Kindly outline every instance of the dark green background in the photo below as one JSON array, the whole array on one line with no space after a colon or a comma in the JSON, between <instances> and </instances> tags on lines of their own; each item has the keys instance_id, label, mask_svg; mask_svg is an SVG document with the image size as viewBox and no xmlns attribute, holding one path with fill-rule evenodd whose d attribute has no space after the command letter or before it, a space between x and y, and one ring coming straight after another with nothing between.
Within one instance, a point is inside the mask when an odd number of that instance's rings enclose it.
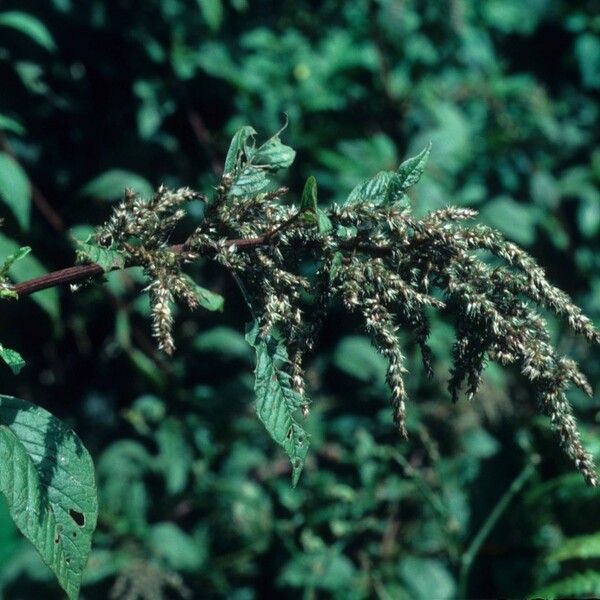
<instances>
[{"instance_id":1,"label":"dark green background","mask_svg":"<svg viewBox=\"0 0 600 600\"><path fill-rule=\"evenodd\" d=\"M230 137L237 127L251 123L265 138L290 119L283 139L299 151L286 183L295 199L308 175L318 176L321 201L342 199L357 182L434 142L429 167L411 199L418 214L450 203L480 209L480 218L529 250L547 270L551 280L571 294L597 322L600 318L600 151L599 147L600 19L597 2L558 0L354 0L344 1L160 0L7 0L0 5L0 12L19 11L36 17L48 33L0 26L0 105L2 150L14 153L35 188L29 226L21 226L3 203L0 257L11 249L11 240L34 249L18 278L73 264L73 237L85 238L90 226L104 221L124 186L189 185L208 193L215 184ZM469 582L469 597L522 597L550 581L586 570L598 579L595 561L556 562L549 554L569 537L600 531L600 496L572 472L519 374L490 366L477 400L452 405L445 389L453 337L451 327L438 318L432 331L437 377L427 382L409 345L409 442L401 442L392 426L382 363L353 321L334 307L308 371L313 408L307 423L314 443L299 487L291 489L288 462L252 414L252 361L241 336L249 314L227 274L207 263L195 270L202 284L226 296L224 313L178 314L175 359L167 361L154 351L138 273L111 273L106 286L91 286L74 295L64 288L1 307L2 341L26 357L28 365L16 379L3 367L0 390L41 404L73 426L95 457L100 493L100 519L82 598L106 598L117 576L137 567L143 585L156 593L157 579L178 575L195 598L321 597L442 599L454 597L461 554L533 452L543 456L535 475L507 510L478 555ZM7 599L61 597L57 587L30 546L16 535L4 510L0 508L0 588ZM592 383L600 383L598 351L567 335L553 322L558 347L581 362ZM587 447L600 456L596 401L572 393ZM416 470L417 477L406 477L404 459ZM186 227L202 218L197 205Z\"/></svg>"}]
</instances>

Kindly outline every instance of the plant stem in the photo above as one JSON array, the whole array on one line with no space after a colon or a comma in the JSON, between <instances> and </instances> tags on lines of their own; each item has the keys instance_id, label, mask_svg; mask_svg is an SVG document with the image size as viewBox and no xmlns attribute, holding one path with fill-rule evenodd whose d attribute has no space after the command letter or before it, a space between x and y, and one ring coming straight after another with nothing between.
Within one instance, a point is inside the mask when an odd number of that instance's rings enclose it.
<instances>
[{"instance_id":1,"label":"plant stem","mask_svg":"<svg viewBox=\"0 0 600 600\"><path fill-rule=\"evenodd\" d=\"M100 266L94 263L79 265L55 271L14 285L10 288L20 297L27 296L35 292L61 285L80 282L91 277L102 274L103 270ZM272 233L262 236L249 238L231 239L224 243L228 247L235 246L237 250L246 251L269 245L274 241ZM354 250L364 252L378 256L387 255L391 251L390 247L359 243L353 240L339 242L339 249ZM171 245L171 250L178 253L183 251L183 244ZM207 256L215 252L214 248L210 247L200 254ZM137 266L134 264L128 264L127 267Z\"/></svg>"},{"instance_id":2,"label":"plant stem","mask_svg":"<svg viewBox=\"0 0 600 600\"><path fill-rule=\"evenodd\" d=\"M536 465L539 461L539 457L534 455L527 463L519 474L514 480L489 514L462 557L458 583L458 600L466 600L469 574L475 559L485 541L513 499L520 491L535 472Z\"/></svg>"}]
</instances>

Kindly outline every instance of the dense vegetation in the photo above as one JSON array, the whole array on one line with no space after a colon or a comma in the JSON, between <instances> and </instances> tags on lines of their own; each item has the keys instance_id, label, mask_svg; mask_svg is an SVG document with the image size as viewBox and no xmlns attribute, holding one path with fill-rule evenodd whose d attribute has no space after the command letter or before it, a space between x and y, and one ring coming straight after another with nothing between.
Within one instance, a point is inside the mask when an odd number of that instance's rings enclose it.
<instances>
[{"instance_id":1,"label":"dense vegetation","mask_svg":"<svg viewBox=\"0 0 600 600\"><path fill-rule=\"evenodd\" d=\"M448 598L530 594L538 590L546 597L600 594L598 492L568 467L546 417L536 417L535 382L527 386L518 371L487 365L476 400L452 402L448 389L455 332L445 313L431 314L431 380L420 367L422 339L401 333L408 406L403 441L389 414L389 365L364 336L362 317L334 304L304 365L312 410L302 423L312 443L299 484L290 486L291 465L254 415L253 357L242 331L252 316L233 278L209 261L195 261L188 271L202 285L201 304L214 312L176 311L173 334L160 322L157 295L177 284L129 248L129 254L158 282L152 302L139 292L144 280L141 268L107 273L105 285L86 285L75 294L55 287L1 306L2 343L22 354L28 363L15 378L3 367L1 392L40 404L76 430L95 460L100 504L98 527L82 590L85 598L227 597L251 598L286 592L296 596ZM341 217L328 203L342 205L355 186L381 170L390 171L432 141L432 152L418 186L409 188L411 225L449 204L480 211L479 223L494 227L527 250L597 323L600 313L600 159L597 128L600 79L600 22L591 2L493 0L440 2L396 1L254 2L213 0L91 1L6 2L0 17L0 196L4 222L0 237L0 259L28 244L33 251L11 265L11 278L20 282L91 256L99 261L98 247L85 246L95 224L108 220L125 187L148 199L161 183L174 190L186 185L213 199L221 174L234 168L225 160L230 139L239 128L251 123L265 139L290 119L282 138L297 150L294 167L280 182L292 190L285 214L301 206L314 217L315 240ZM21 539L3 505L0 511L0 585L6 598L61 597L57 584L31 545ZM597 350L564 332L561 321L549 317L557 352L576 358L593 385L600 382ZM593 398L571 390L585 448L600 455ZM172 235L180 240L202 227L205 205L196 199ZM262 234L257 216L247 227L230 213L222 221L236 237ZM165 350L178 346L172 357L156 351L147 321L154 315L154 330ZM111 249L116 231L108 226L93 239ZM270 313L283 324L290 315L272 303ZM158 223L163 242L170 241L170 223ZM478 379L477 364L466 362L466 374ZM312 179L319 180L318 208ZM286 221L270 206L276 222Z\"/></svg>"}]
</instances>

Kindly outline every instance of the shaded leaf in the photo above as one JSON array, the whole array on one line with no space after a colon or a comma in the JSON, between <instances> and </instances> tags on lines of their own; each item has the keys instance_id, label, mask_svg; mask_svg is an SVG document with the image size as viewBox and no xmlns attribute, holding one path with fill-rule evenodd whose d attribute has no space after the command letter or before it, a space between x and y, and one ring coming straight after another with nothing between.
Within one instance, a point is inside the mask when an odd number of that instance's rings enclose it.
<instances>
[{"instance_id":1,"label":"shaded leaf","mask_svg":"<svg viewBox=\"0 0 600 600\"><path fill-rule=\"evenodd\" d=\"M25 361L19 353L11 349L7 348L0 344L0 356L13 372L15 375L18 374L25 365Z\"/></svg>"},{"instance_id":2,"label":"shaded leaf","mask_svg":"<svg viewBox=\"0 0 600 600\"><path fill-rule=\"evenodd\" d=\"M108 249L94 244L78 241L78 257L82 260L86 260L100 265L105 272L115 269L121 269L125 267L125 260L121 253L116 250Z\"/></svg>"},{"instance_id":3,"label":"shaded leaf","mask_svg":"<svg viewBox=\"0 0 600 600\"><path fill-rule=\"evenodd\" d=\"M205 21L210 29L214 32L218 31L220 29L223 19L223 5L222 0L197 0Z\"/></svg>"},{"instance_id":4,"label":"shaded leaf","mask_svg":"<svg viewBox=\"0 0 600 600\"><path fill-rule=\"evenodd\" d=\"M231 141L225 161L224 168L224 174L232 174L236 169L240 156L246 149L248 140L254 136L257 132L252 126L244 126L237 131Z\"/></svg>"},{"instance_id":5,"label":"shaded leaf","mask_svg":"<svg viewBox=\"0 0 600 600\"><path fill-rule=\"evenodd\" d=\"M29 14L18 11L11 11L9 12L0 13L0 26L9 27L16 30L25 35L42 47L51 52L56 51L56 45L52 36L44 24L38 19Z\"/></svg>"},{"instance_id":6,"label":"shaded leaf","mask_svg":"<svg viewBox=\"0 0 600 600\"><path fill-rule=\"evenodd\" d=\"M27 175L20 165L10 156L6 153L0 152L0 199L10 208L22 229L26 229L29 227L31 198L29 181Z\"/></svg>"},{"instance_id":7,"label":"shaded leaf","mask_svg":"<svg viewBox=\"0 0 600 600\"><path fill-rule=\"evenodd\" d=\"M77 598L82 575L90 552L92 535L96 525L98 507L92 460L77 436L61 422L43 409L20 399L0 395L0 468L0 489L6 498L11 515L20 531L32 542L69 597Z\"/></svg>"},{"instance_id":8,"label":"shaded leaf","mask_svg":"<svg viewBox=\"0 0 600 600\"><path fill-rule=\"evenodd\" d=\"M146 198L152 197L153 189L150 183L146 179L135 173L129 171L118 169L114 169L105 172L99 175L89 182L81 189L81 193L87 196L110 200L118 199L122 197L126 189L130 189Z\"/></svg>"}]
</instances>

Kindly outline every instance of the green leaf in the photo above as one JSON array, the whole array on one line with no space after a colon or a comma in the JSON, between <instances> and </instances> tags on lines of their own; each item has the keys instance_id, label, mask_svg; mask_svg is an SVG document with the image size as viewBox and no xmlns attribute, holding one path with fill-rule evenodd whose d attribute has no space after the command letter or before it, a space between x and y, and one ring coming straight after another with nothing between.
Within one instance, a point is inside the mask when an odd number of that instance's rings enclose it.
<instances>
[{"instance_id":1,"label":"green leaf","mask_svg":"<svg viewBox=\"0 0 600 600\"><path fill-rule=\"evenodd\" d=\"M301 211L310 211L316 213L317 209L317 182L314 176L309 176L305 184L302 195L301 200Z\"/></svg>"},{"instance_id":2,"label":"green leaf","mask_svg":"<svg viewBox=\"0 0 600 600\"><path fill-rule=\"evenodd\" d=\"M317 222L319 233L324 234L330 232L333 228L331 221L326 213L321 209L317 208L316 217L317 215Z\"/></svg>"},{"instance_id":3,"label":"green leaf","mask_svg":"<svg viewBox=\"0 0 600 600\"><path fill-rule=\"evenodd\" d=\"M206 540L197 540L187 534L179 527L173 523L164 522L153 525L148 535L148 544L154 555L163 560L169 568L177 571L196 572L201 568L207 557Z\"/></svg>"},{"instance_id":4,"label":"green leaf","mask_svg":"<svg viewBox=\"0 0 600 600\"><path fill-rule=\"evenodd\" d=\"M600 533L594 533L594 534L575 537L563 541L558 548L551 552L547 559L549 561L562 561L574 559L587 559L600 557Z\"/></svg>"},{"instance_id":5,"label":"green leaf","mask_svg":"<svg viewBox=\"0 0 600 600\"><path fill-rule=\"evenodd\" d=\"M379 354L373 347L367 338L363 336L346 336L338 344L333 354L333 364L339 369L348 375L366 383L369 382L383 382L387 369L387 363L384 357Z\"/></svg>"},{"instance_id":6,"label":"green leaf","mask_svg":"<svg viewBox=\"0 0 600 600\"><path fill-rule=\"evenodd\" d=\"M224 168L224 174L232 174L238 165L242 154L246 151L248 140L251 138L257 133L255 129L250 126L244 126L238 130L232 139L226 158Z\"/></svg>"},{"instance_id":7,"label":"green leaf","mask_svg":"<svg viewBox=\"0 0 600 600\"><path fill-rule=\"evenodd\" d=\"M19 353L11 349L6 348L0 343L0 356L13 372L15 375L18 374L25 365L25 361Z\"/></svg>"},{"instance_id":8,"label":"green leaf","mask_svg":"<svg viewBox=\"0 0 600 600\"><path fill-rule=\"evenodd\" d=\"M398 175L391 171L381 171L371 178L365 180L359 184L351 191L344 204L355 204L353 203L368 201L378 205L386 203L396 198L397 193L400 189Z\"/></svg>"},{"instance_id":9,"label":"green leaf","mask_svg":"<svg viewBox=\"0 0 600 600\"><path fill-rule=\"evenodd\" d=\"M96 263L101 266L105 273L114 269L121 269L125 267L125 259L119 251L111 249L104 248L95 244L85 243L87 242L77 241L78 247L78 258L91 262Z\"/></svg>"},{"instance_id":10,"label":"green leaf","mask_svg":"<svg viewBox=\"0 0 600 600\"><path fill-rule=\"evenodd\" d=\"M243 337L238 330L230 327L222 326L217 326L209 330L201 333L194 339L193 347L199 351L219 355L227 359L232 359L247 360L250 356L250 350Z\"/></svg>"},{"instance_id":11,"label":"green leaf","mask_svg":"<svg viewBox=\"0 0 600 600\"><path fill-rule=\"evenodd\" d=\"M398 175L400 176L401 188L404 191L416 184L419 180L425 169L431 151L432 145L430 141L429 144L416 156L408 159L399 166L398 171Z\"/></svg>"},{"instance_id":12,"label":"green leaf","mask_svg":"<svg viewBox=\"0 0 600 600\"><path fill-rule=\"evenodd\" d=\"M211 31L216 32L220 29L223 19L223 7L222 0L197 0L203 15L204 19Z\"/></svg>"},{"instance_id":13,"label":"green leaf","mask_svg":"<svg viewBox=\"0 0 600 600\"><path fill-rule=\"evenodd\" d=\"M421 558L414 556L406 556L399 561L399 572L407 587L411 591L410 598L414 600L429 600L434 597L437 600L450 600L455 597L456 585L454 579L442 561L435 559L425 558Z\"/></svg>"},{"instance_id":14,"label":"green leaf","mask_svg":"<svg viewBox=\"0 0 600 600\"><path fill-rule=\"evenodd\" d=\"M19 529L34 545L69 597L77 598L82 575L90 552L92 535L96 525L98 507L92 460L78 437L60 421L43 409L20 399L0 395L0 490L6 498L11 516Z\"/></svg>"},{"instance_id":15,"label":"green leaf","mask_svg":"<svg viewBox=\"0 0 600 600\"><path fill-rule=\"evenodd\" d=\"M20 248L15 252L8 256L0 268L0 280L6 278L10 269L14 263L23 258L29 254L32 248L26 246Z\"/></svg>"},{"instance_id":16,"label":"green leaf","mask_svg":"<svg viewBox=\"0 0 600 600\"><path fill-rule=\"evenodd\" d=\"M589 598L600 596L600 571L586 570L588 571L573 574L550 584L543 588L536 591L529 596L532 598L542 598L545 600L552 600L557 597L566 598L584 597Z\"/></svg>"},{"instance_id":17,"label":"green leaf","mask_svg":"<svg viewBox=\"0 0 600 600\"><path fill-rule=\"evenodd\" d=\"M17 121L13 119L2 114L0 114L0 130L9 131L17 135L24 135L26 132L25 128Z\"/></svg>"},{"instance_id":18,"label":"green leaf","mask_svg":"<svg viewBox=\"0 0 600 600\"><path fill-rule=\"evenodd\" d=\"M36 258L30 254L21 257L18 261L14 262L9 269L9 274L12 280L18 283L31 278L37 277L46 273L47 271L44 267ZM56 322L60 313L59 300L57 288L53 288L37 292L30 297L35 302ZM0 233L0 256L18 253L20 248L17 243Z\"/></svg>"},{"instance_id":19,"label":"green leaf","mask_svg":"<svg viewBox=\"0 0 600 600\"><path fill-rule=\"evenodd\" d=\"M164 422L156 433L156 442L159 448L159 455L157 459L157 463L165 478L167 492L172 495L182 492L187 483L189 472L191 468L193 459L191 452L186 440L185 433L180 422L170 417Z\"/></svg>"},{"instance_id":20,"label":"green leaf","mask_svg":"<svg viewBox=\"0 0 600 600\"><path fill-rule=\"evenodd\" d=\"M516 242L522 245L531 245L535 239L538 213L530 207L506 196L500 196L489 201L481 210L480 215L488 224L497 229Z\"/></svg>"},{"instance_id":21,"label":"green leaf","mask_svg":"<svg viewBox=\"0 0 600 600\"><path fill-rule=\"evenodd\" d=\"M270 139L257 149L251 148L249 152L252 164L255 168L264 168L271 172L276 172L281 169L288 168L294 161L296 154L295 150L281 142L279 135L281 131L270 138Z\"/></svg>"},{"instance_id":22,"label":"green leaf","mask_svg":"<svg viewBox=\"0 0 600 600\"><path fill-rule=\"evenodd\" d=\"M143 177L135 173L126 170L114 169L105 172L99 175L89 182L82 188L81 193L87 196L110 200L120 199L123 195L126 189L130 189L145 198L151 197L153 193L153 189L150 183Z\"/></svg>"},{"instance_id":23,"label":"green leaf","mask_svg":"<svg viewBox=\"0 0 600 600\"><path fill-rule=\"evenodd\" d=\"M260 336L258 324L256 320L247 330L246 340L256 351L255 386L257 415L273 439L285 449L292 463L292 485L297 485L310 444L310 437L293 416L303 403L302 397L292 388L289 374L283 368L288 361L287 351L283 343L272 336L264 338Z\"/></svg>"},{"instance_id":24,"label":"green leaf","mask_svg":"<svg viewBox=\"0 0 600 600\"><path fill-rule=\"evenodd\" d=\"M56 45L52 36L46 27L41 21L29 14L17 11L0 13L0 25L14 29L27 36L42 47L51 52L56 51Z\"/></svg>"},{"instance_id":25,"label":"green leaf","mask_svg":"<svg viewBox=\"0 0 600 600\"><path fill-rule=\"evenodd\" d=\"M0 152L0 198L10 208L21 228L25 230L29 227L30 213L30 202L31 200L29 180L25 172L22 168L12 157L5 153Z\"/></svg>"},{"instance_id":26,"label":"green leaf","mask_svg":"<svg viewBox=\"0 0 600 600\"><path fill-rule=\"evenodd\" d=\"M196 297L200 305L207 310L213 312L222 312L224 308L224 298L219 294L205 288L199 285L190 277L186 275L186 278L194 289Z\"/></svg>"}]
</instances>

